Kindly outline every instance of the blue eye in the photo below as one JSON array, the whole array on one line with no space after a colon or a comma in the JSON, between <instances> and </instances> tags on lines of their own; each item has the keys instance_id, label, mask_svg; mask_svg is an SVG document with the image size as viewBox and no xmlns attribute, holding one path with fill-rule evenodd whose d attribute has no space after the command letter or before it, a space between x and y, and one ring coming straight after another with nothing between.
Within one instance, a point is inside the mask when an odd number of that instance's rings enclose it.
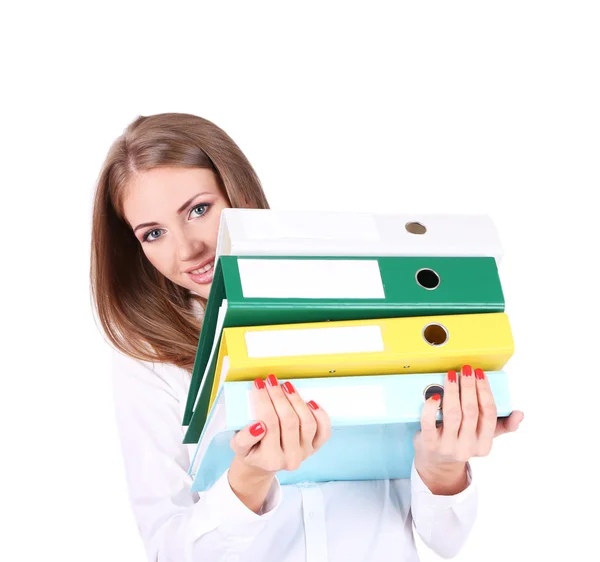
<instances>
[{"instance_id":1,"label":"blue eye","mask_svg":"<svg viewBox=\"0 0 600 562\"><path fill-rule=\"evenodd\" d=\"M201 216L205 215L208 210L210 206L209 204L200 204L193 207L190 212L190 218L200 217Z\"/></svg>"},{"instance_id":2,"label":"blue eye","mask_svg":"<svg viewBox=\"0 0 600 562\"><path fill-rule=\"evenodd\" d=\"M154 229L149 231L144 235L143 240L146 241L151 242L157 239L161 236L162 230L160 229Z\"/></svg>"}]
</instances>

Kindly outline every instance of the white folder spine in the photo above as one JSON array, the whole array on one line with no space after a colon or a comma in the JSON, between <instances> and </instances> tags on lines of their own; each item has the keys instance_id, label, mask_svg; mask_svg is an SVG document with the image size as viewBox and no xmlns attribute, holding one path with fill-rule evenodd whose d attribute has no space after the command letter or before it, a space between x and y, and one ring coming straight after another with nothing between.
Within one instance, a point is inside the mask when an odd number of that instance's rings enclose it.
<instances>
[{"instance_id":1,"label":"white folder spine","mask_svg":"<svg viewBox=\"0 0 600 562\"><path fill-rule=\"evenodd\" d=\"M478 214L391 214L307 211L278 211L270 209L242 209L235 208L222 210L216 255L245 255L370 256L439 256L462 257L494 257L499 264L503 255L503 250L496 227L489 216Z\"/></svg>"}]
</instances>

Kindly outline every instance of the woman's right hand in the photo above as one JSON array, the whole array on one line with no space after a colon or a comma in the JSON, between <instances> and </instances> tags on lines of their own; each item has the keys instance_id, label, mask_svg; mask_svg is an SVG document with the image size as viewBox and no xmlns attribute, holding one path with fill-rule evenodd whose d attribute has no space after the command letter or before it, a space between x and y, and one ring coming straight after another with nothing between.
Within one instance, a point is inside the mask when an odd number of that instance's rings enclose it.
<instances>
[{"instance_id":1,"label":"woman's right hand","mask_svg":"<svg viewBox=\"0 0 600 562\"><path fill-rule=\"evenodd\" d=\"M253 471L272 475L281 470L293 471L300 467L302 462L321 448L331 435L331 423L328 414L313 401L305 402L295 389L292 383L288 381L280 385L275 375L269 375L265 382L260 378L255 380L253 391L253 400L257 421L238 432L231 440L231 446L236 456L237 463L246 466Z\"/></svg>"}]
</instances>

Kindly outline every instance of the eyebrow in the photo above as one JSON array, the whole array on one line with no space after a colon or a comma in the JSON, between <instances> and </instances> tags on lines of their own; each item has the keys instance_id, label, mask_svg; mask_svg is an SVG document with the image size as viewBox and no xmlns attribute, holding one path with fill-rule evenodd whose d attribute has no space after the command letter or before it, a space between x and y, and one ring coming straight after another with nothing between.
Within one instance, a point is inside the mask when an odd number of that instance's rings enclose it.
<instances>
[{"instance_id":1,"label":"eyebrow","mask_svg":"<svg viewBox=\"0 0 600 562\"><path fill-rule=\"evenodd\" d=\"M209 192L200 192L189 199L177 210L177 214L181 214L194 200L203 195L213 195ZM134 233L141 228L153 226L157 226L159 224L156 222L145 222L147 223L142 223L136 226L133 231Z\"/></svg>"}]
</instances>

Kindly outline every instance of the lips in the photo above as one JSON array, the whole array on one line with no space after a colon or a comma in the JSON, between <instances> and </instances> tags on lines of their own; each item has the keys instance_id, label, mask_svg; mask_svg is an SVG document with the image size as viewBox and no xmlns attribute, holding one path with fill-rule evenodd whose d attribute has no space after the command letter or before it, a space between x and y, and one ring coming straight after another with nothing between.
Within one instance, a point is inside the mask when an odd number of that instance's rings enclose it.
<instances>
[{"instance_id":1,"label":"lips","mask_svg":"<svg viewBox=\"0 0 600 562\"><path fill-rule=\"evenodd\" d=\"M212 257L191 267L186 270L185 269L185 273L192 273L192 272L196 273L201 269L208 265L213 264L214 264L215 259L216 258Z\"/></svg>"},{"instance_id":2,"label":"lips","mask_svg":"<svg viewBox=\"0 0 600 562\"><path fill-rule=\"evenodd\" d=\"M189 271L190 274L197 275L204 273L214 267L214 259L213 261L199 268Z\"/></svg>"},{"instance_id":3,"label":"lips","mask_svg":"<svg viewBox=\"0 0 600 562\"><path fill-rule=\"evenodd\" d=\"M212 282L214 271L214 258L210 262L206 262L186 271L187 274L194 283L204 285Z\"/></svg>"}]
</instances>

